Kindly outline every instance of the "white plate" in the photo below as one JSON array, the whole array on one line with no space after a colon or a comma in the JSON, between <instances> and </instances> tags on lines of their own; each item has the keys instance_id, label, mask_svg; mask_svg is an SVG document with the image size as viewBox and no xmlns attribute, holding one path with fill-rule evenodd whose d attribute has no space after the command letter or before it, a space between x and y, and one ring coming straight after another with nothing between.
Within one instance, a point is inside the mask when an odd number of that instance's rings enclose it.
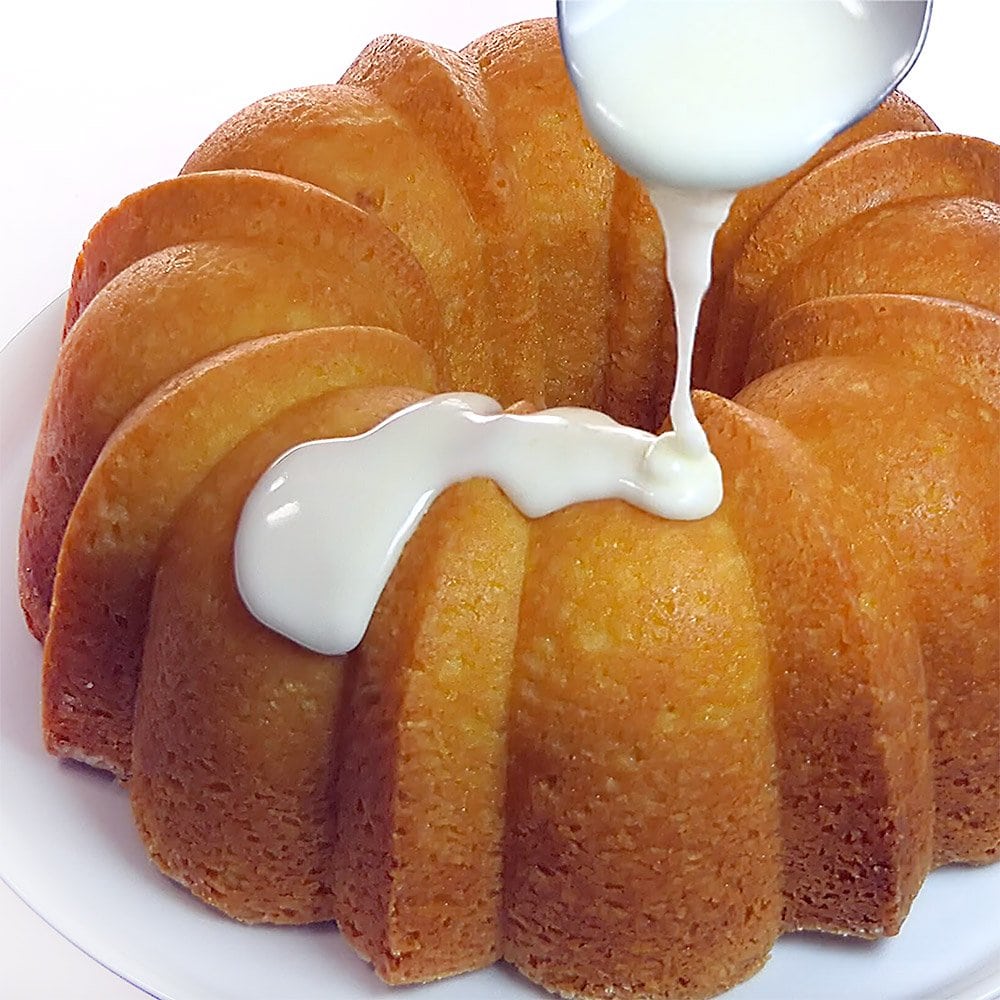
<instances>
[{"instance_id":1,"label":"white plate","mask_svg":"<svg viewBox=\"0 0 1000 1000\"><path fill-rule=\"evenodd\" d=\"M160 875L148 861L132 825L126 793L100 772L50 759L42 748L38 723L40 651L21 623L14 572L20 505L40 413L56 353L64 305L62 297L37 316L0 354L0 818L0 876L45 920L100 963L162 1000L370 1000L408 996L422 1000L516 1000L546 996L504 965L402 993L383 986L329 925L307 928L253 928L223 918ZM726 996L733 1000L991 1000L1000 996L1000 864L987 868L951 867L931 875L898 938L874 943L805 934L784 937L764 971Z\"/></svg>"}]
</instances>

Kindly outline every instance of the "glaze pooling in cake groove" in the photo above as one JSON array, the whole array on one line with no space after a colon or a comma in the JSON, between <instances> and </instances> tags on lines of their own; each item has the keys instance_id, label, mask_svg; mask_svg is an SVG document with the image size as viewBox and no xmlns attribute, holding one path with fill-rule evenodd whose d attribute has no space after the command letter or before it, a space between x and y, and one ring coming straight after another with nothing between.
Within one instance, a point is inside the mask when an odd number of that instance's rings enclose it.
<instances>
[{"instance_id":1,"label":"glaze pooling in cake groove","mask_svg":"<svg viewBox=\"0 0 1000 1000\"><path fill-rule=\"evenodd\" d=\"M403 550L430 506L448 487L480 476L494 480L524 516L537 519L577 503L618 498L660 517L689 520L711 515L722 501L722 473L691 410L691 420L698 433L691 442L670 431L659 436L623 426L598 411L564 407L531 414L503 413L498 401L476 394L443 394L410 406L361 436L304 443L279 458L248 496L235 538L234 567L238 586L249 610L265 625L319 653L346 654L361 642L379 598Z\"/></svg>"}]
</instances>

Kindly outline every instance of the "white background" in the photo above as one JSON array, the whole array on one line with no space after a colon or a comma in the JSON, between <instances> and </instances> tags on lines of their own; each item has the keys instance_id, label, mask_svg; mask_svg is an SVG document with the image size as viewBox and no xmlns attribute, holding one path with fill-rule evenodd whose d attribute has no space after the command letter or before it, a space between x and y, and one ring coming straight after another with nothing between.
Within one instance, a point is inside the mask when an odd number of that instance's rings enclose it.
<instances>
[{"instance_id":1,"label":"white background","mask_svg":"<svg viewBox=\"0 0 1000 1000\"><path fill-rule=\"evenodd\" d=\"M0 14L3 55L0 65L0 192L0 345L66 287L75 254L93 221L130 191L175 173L193 148L227 115L266 93L301 84L335 81L355 53L375 34L393 30L458 47L490 27L524 17L550 14L555 5L541 0L423 0L360 0L355 4L288 1L261 7L251 3L173 0L168 5L138 2L34 3L30 0ZM1000 5L991 0L939 0L925 52L905 87L945 129L1000 139L1000 60L995 49L1000 32ZM14 1000L138 1000L142 995L62 940L0 883L0 996Z\"/></svg>"}]
</instances>

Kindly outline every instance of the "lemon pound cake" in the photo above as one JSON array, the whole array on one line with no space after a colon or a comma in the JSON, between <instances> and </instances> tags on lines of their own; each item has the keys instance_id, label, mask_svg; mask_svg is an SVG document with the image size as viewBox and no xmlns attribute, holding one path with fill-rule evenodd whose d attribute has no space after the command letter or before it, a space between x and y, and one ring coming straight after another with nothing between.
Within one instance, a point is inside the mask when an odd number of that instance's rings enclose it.
<instances>
[{"instance_id":1,"label":"lemon pound cake","mask_svg":"<svg viewBox=\"0 0 1000 1000\"><path fill-rule=\"evenodd\" d=\"M789 175L739 194L718 237L694 355L695 408L723 472L722 506L703 520L667 520L618 499L595 500L529 519L482 475L444 490L414 529L355 649L317 653L266 628L245 607L234 574L234 542L248 496L277 457L301 442L359 436L437 393L487 393L516 415L541 407L591 407L645 434L664 425L677 354L662 232L642 187L603 156L581 121L552 20L501 27L457 52L394 35L373 41L337 83L275 94L234 115L192 154L181 175L129 196L95 225L76 262L62 346L25 496L20 552L20 589L28 626L43 643L43 730L51 752L109 770L124 781L148 853L166 874L239 921L332 921L387 983L421 982L507 960L543 987L565 996L711 997L755 972L781 932L805 928L868 937L895 934L933 865L995 860L1000 842L998 735L998 495L987 457L997 456L1000 338L1000 149L984 140L943 133L899 92Z\"/></svg>"}]
</instances>

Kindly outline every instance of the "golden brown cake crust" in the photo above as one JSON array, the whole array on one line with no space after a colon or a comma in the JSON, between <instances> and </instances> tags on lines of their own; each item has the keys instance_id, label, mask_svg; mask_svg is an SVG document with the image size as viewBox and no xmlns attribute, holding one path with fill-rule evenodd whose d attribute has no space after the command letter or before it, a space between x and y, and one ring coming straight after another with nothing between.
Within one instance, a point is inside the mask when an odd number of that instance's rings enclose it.
<instances>
[{"instance_id":1,"label":"golden brown cake crust","mask_svg":"<svg viewBox=\"0 0 1000 1000\"><path fill-rule=\"evenodd\" d=\"M719 342L708 375L712 390L730 395L740 386L741 362L746 358L755 328L767 325L757 314L777 277L793 268L827 233L881 207L929 197L1000 199L1000 157L994 144L985 140L936 132L900 132L885 134L851 146L802 177L758 222L732 264L716 334ZM890 255L902 257L913 249L908 245L879 251L896 267L901 263ZM920 287L894 288L870 286L868 291L921 291Z\"/></svg>"},{"instance_id":2,"label":"golden brown cake crust","mask_svg":"<svg viewBox=\"0 0 1000 1000\"><path fill-rule=\"evenodd\" d=\"M431 349L440 336L441 311L421 269L405 246L374 218L322 190L288 178L244 171L211 173L171 179L134 194L98 222L78 258L66 319L81 313L61 351L40 430L26 492L19 556L20 596L31 630L44 640L60 542L77 496L107 438L126 414L177 372L237 343L276 332L342 324L369 324L394 329Z\"/></svg>"},{"instance_id":3,"label":"golden brown cake crust","mask_svg":"<svg viewBox=\"0 0 1000 1000\"><path fill-rule=\"evenodd\" d=\"M97 747L101 752L90 754L122 778L130 773L132 714L149 601L160 544L175 514L213 464L251 430L290 405L330 389L369 380L432 389L435 379L427 353L403 336L375 328L343 327L285 333L241 344L190 368L144 401L113 433L78 499L68 525L57 568L50 626L43 655L43 722L50 751L72 758L80 748Z\"/></svg>"},{"instance_id":4,"label":"golden brown cake crust","mask_svg":"<svg viewBox=\"0 0 1000 1000\"><path fill-rule=\"evenodd\" d=\"M520 193L522 210L530 221L525 261L527 280L537 279L538 304L535 337L539 340L545 363L544 396L547 406L604 404L610 310L609 218L614 169L583 125L562 59L554 20L547 19L517 24L491 32L467 46L463 53L476 61L496 119L497 140Z\"/></svg>"},{"instance_id":5,"label":"golden brown cake crust","mask_svg":"<svg viewBox=\"0 0 1000 1000\"><path fill-rule=\"evenodd\" d=\"M772 369L812 357L850 355L860 353L901 361L909 366L933 372L938 377L963 385L995 409L1000 409L1000 315L950 299L886 293L856 293L810 300L789 310L755 334L742 380L747 384Z\"/></svg>"},{"instance_id":6,"label":"golden brown cake crust","mask_svg":"<svg viewBox=\"0 0 1000 1000\"><path fill-rule=\"evenodd\" d=\"M834 295L870 292L906 293L953 299L1000 314L1000 287L995 270L981 264L995 259L1000 231L1000 204L976 197L918 199L891 204L854 218L816 243L809 252L772 282L756 320L764 326L795 305Z\"/></svg>"},{"instance_id":7,"label":"golden brown cake crust","mask_svg":"<svg viewBox=\"0 0 1000 1000\"><path fill-rule=\"evenodd\" d=\"M491 482L475 480L448 489L419 527L380 601L365 640L353 659L343 722L343 760L337 785L338 817L336 916L343 932L388 983L423 981L490 964L500 957L507 755L507 714L528 534L528 524Z\"/></svg>"},{"instance_id":8,"label":"golden brown cake crust","mask_svg":"<svg viewBox=\"0 0 1000 1000\"><path fill-rule=\"evenodd\" d=\"M937 132L937 126L923 110L904 94L897 91L890 94L882 104L849 128L833 138L801 167L771 182L739 193L713 247L713 285L709 290L701 311L698 342L695 347L693 375L697 387L715 388L709 383L709 368L718 335L719 316L733 263L751 239L751 233L755 226L796 182L805 177L823 163L852 146L883 134L899 132L912 133Z\"/></svg>"},{"instance_id":9,"label":"golden brown cake crust","mask_svg":"<svg viewBox=\"0 0 1000 1000\"><path fill-rule=\"evenodd\" d=\"M926 674L935 806L935 862L983 861L996 857L1000 836L1000 720L995 710L1000 701L1000 643L998 591L998 531L1000 498L993 482L968 455L996 455L1000 446L997 412L962 387L930 373L875 359L848 357L805 361L773 371L741 392L738 401L779 421L800 438L837 481L867 504L869 518L896 557L896 571L908 587L921 642ZM869 434L877 420L879 434Z\"/></svg>"},{"instance_id":10,"label":"golden brown cake crust","mask_svg":"<svg viewBox=\"0 0 1000 1000\"><path fill-rule=\"evenodd\" d=\"M705 392L696 396L699 414L725 472L726 501L749 566L770 654L770 680L774 704L783 863L784 929L816 929L867 936L896 933L931 864L933 819L924 666L908 591L900 579L893 555L880 534L871 530L863 499L838 489L829 474L781 424Z\"/></svg>"},{"instance_id":11,"label":"golden brown cake crust","mask_svg":"<svg viewBox=\"0 0 1000 1000\"><path fill-rule=\"evenodd\" d=\"M617 501L577 506L533 522L515 661L510 719L505 890L505 957L532 978L564 996L597 996L611 986L617 996L707 996L746 977L763 962L780 925L780 871L777 844L778 805L770 778L774 753L766 648L743 555L725 514L697 522L665 522ZM740 831L733 851L732 830Z\"/></svg>"},{"instance_id":12,"label":"golden brown cake crust","mask_svg":"<svg viewBox=\"0 0 1000 1000\"><path fill-rule=\"evenodd\" d=\"M467 53L453 51L399 35L377 38L361 52L339 83L367 90L399 112L418 139L429 144L458 182L470 212L483 237L483 301L478 307L484 326L475 336L488 355L488 365L480 359L475 378L479 389L507 403L523 398L539 401L543 398L544 342L537 332L538 290L536 281L526 280L531 271L527 253L532 231L510 165L503 157L485 81L475 60ZM472 340L466 332L461 340Z\"/></svg>"}]
</instances>

